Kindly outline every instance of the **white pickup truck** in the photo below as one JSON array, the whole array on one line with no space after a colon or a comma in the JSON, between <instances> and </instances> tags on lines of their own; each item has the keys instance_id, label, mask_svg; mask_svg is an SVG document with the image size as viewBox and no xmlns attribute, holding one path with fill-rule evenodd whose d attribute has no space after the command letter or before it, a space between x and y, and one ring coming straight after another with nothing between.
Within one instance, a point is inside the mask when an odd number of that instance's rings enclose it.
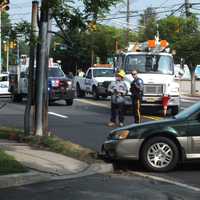
<instances>
[{"instance_id":1,"label":"white pickup truck","mask_svg":"<svg viewBox=\"0 0 200 200\"><path fill-rule=\"evenodd\" d=\"M114 69L111 67L92 67L88 69L86 73L83 77L79 76L77 76L75 77L74 82L77 94L77 97L84 97L86 93L91 94L92 94L94 99L98 99L100 96L104 98L105 98L109 95L107 90L108 86L111 82L115 80L114 73Z\"/></svg>"}]
</instances>

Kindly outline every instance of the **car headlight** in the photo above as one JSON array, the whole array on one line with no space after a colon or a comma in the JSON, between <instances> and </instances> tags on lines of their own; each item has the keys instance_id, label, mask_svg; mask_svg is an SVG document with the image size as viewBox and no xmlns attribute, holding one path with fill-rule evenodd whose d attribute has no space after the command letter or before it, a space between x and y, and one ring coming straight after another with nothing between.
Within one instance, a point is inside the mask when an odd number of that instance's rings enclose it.
<instances>
[{"instance_id":1,"label":"car headlight","mask_svg":"<svg viewBox=\"0 0 200 200\"><path fill-rule=\"evenodd\" d=\"M67 81L67 83L70 87L72 85L72 81Z\"/></svg>"},{"instance_id":2,"label":"car headlight","mask_svg":"<svg viewBox=\"0 0 200 200\"><path fill-rule=\"evenodd\" d=\"M129 134L129 130L120 130L122 131L118 131L114 134L114 138L117 139L121 140L122 139L126 139L127 138Z\"/></svg>"}]
</instances>

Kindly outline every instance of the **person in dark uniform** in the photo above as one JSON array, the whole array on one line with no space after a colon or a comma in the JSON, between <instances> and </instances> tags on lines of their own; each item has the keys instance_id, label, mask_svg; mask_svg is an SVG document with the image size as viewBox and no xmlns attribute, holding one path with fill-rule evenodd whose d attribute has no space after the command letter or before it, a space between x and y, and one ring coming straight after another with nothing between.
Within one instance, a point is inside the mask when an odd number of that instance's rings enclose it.
<instances>
[{"instance_id":1,"label":"person in dark uniform","mask_svg":"<svg viewBox=\"0 0 200 200\"><path fill-rule=\"evenodd\" d=\"M131 73L134 79L131 84L130 91L132 95L132 99L133 111L135 123L141 123L141 102L143 94L144 84L143 80L142 79L138 77L137 72L135 69L134 71L131 72L133 73Z\"/></svg>"}]
</instances>

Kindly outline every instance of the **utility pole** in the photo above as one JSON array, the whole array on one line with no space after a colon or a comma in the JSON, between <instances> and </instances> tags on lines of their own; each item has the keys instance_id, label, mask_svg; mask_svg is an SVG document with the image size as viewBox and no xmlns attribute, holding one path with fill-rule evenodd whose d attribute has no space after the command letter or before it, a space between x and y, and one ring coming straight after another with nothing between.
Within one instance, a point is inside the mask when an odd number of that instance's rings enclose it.
<instances>
[{"instance_id":1,"label":"utility pole","mask_svg":"<svg viewBox=\"0 0 200 200\"><path fill-rule=\"evenodd\" d=\"M129 40L129 36L130 22L130 0L127 0L127 16L126 20L127 24L126 40L126 43L128 47Z\"/></svg>"},{"instance_id":2,"label":"utility pole","mask_svg":"<svg viewBox=\"0 0 200 200\"><path fill-rule=\"evenodd\" d=\"M48 132L48 106L49 102L48 93L48 68L45 72L45 79L44 79L45 81L44 86L45 84L44 95L44 104L43 115L43 119L44 127L43 131L46 135ZM47 41L47 57L49 58L50 49L52 34L52 30L51 32L52 26L52 9L49 9L48 18L48 24ZM47 61L46 66L48 66L48 58Z\"/></svg>"},{"instance_id":3,"label":"utility pole","mask_svg":"<svg viewBox=\"0 0 200 200\"><path fill-rule=\"evenodd\" d=\"M31 105L33 104L34 98L34 76L34 69L36 54L36 45L38 33L38 23L37 25L38 8L39 2L37 1L33 1L32 4L32 13L31 32L30 45L29 60L28 85L28 95L27 102L24 115L24 130L26 135L29 135L30 133L31 115ZM33 126L35 125L33 121Z\"/></svg>"},{"instance_id":4,"label":"utility pole","mask_svg":"<svg viewBox=\"0 0 200 200\"><path fill-rule=\"evenodd\" d=\"M190 0L185 0L185 7L186 17L189 17L191 14L190 6L191 4L190 5Z\"/></svg>"},{"instance_id":5,"label":"utility pole","mask_svg":"<svg viewBox=\"0 0 200 200\"><path fill-rule=\"evenodd\" d=\"M2 71L2 43L1 45L2 39L1 40L2 37L2 9L0 6L0 75Z\"/></svg>"},{"instance_id":6,"label":"utility pole","mask_svg":"<svg viewBox=\"0 0 200 200\"><path fill-rule=\"evenodd\" d=\"M48 33L48 23L49 5L48 0L42 0L41 10L41 14L39 28L39 36L40 42L39 40L37 55L38 55L37 60L36 80L36 135L41 136L42 136L46 133L42 132L44 131L44 114L43 116L44 110L44 105L46 90L45 92L46 87L45 85L47 80L46 79L45 73L48 69L48 64L47 66L48 60Z\"/></svg>"}]
</instances>

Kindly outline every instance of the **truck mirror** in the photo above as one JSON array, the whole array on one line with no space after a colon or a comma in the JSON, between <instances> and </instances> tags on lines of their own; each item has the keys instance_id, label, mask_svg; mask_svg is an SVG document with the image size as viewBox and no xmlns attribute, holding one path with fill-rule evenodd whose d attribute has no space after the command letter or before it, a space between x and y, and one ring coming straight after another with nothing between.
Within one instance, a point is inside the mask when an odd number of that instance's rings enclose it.
<instances>
[{"instance_id":1,"label":"truck mirror","mask_svg":"<svg viewBox=\"0 0 200 200\"><path fill-rule=\"evenodd\" d=\"M180 68L183 69L184 69L185 60L182 58L181 57L180 64Z\"/></svg>"},{"instance_id":2,"label":"truck mirror","mask_svg":"<svg viewBox=\"0 0 200 200\"><path fill-rule=\"evenodd\" d=\"M181 76L182 77L184 75L185 71L183 68L181 68L178 73L180 77Z\"/></svg>"}]
</instances>

